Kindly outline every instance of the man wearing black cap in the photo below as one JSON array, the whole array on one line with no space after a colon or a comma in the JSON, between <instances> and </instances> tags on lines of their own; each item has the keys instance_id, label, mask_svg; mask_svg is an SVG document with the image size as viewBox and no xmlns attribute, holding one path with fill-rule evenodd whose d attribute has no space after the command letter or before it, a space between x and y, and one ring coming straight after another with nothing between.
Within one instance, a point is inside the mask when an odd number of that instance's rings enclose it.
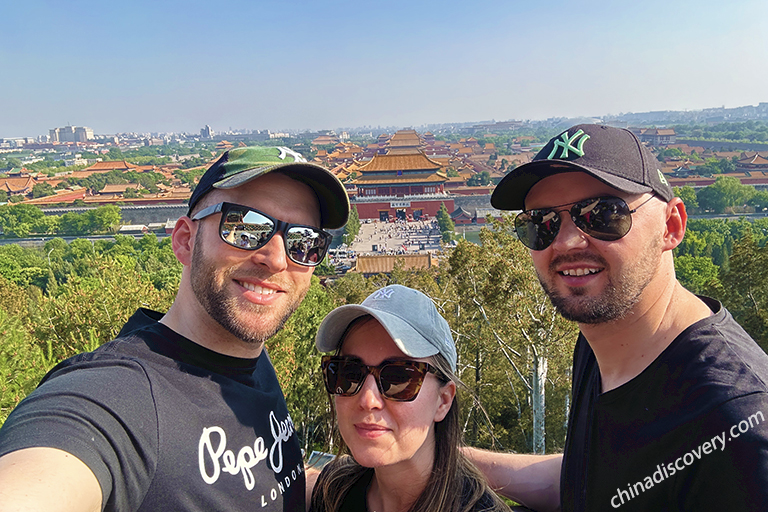
<instances>
[{"instance_id":1,"label":"man wearing black cap","mask_svg":"<svg viewBox=\"0 0 768 512\"><path fill-rule=\"evenodd\" d=\"M579 125L557 136L529 163L510 172L495 189L490 203L500 210L521 210L514 222L519 240L529 248L540 282L562 316L578 322L581 332L574 351L573 400L564 455L541 457L474 452L474 457L504 494L555 510L559 491L560 508L567 511L620 510L768 510L768 357L716 300L691 294L676 280L672 252L684 236L687 217L683 202L674 195L651 152L628 130L596 125Z\"/></svg>"},{"instance_id":2,"label":"man wearing black cap","mask_svg":"<svg viewBox=\"0 0 768 512\"><path fill-rule=\"evenodd\" d=\"M14 410L0 431L0 510L7 510L272 510L305 512L305 479L299 443L268 355L262 352L264 342L277 332L301 302L309 288L313 267L323 260L332 237L322 228L338 228L345 225L350 207L345 189L333 175L286 148L237 148L226 153L206 171L191 198L188 215L179 219L172 236L174 253L183 265L179 292L167 314L141 309L128 321L117 338L93 352L76 356L56 366L38 388Z\"/></svg>"}]
</instances>

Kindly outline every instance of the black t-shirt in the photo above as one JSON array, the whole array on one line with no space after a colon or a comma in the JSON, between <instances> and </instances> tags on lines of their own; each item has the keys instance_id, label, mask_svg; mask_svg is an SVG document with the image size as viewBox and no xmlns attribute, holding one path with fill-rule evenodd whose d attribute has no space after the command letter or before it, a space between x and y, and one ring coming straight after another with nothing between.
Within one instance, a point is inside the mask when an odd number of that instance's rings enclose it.
<instances>
[{"instance_id":1,"label":"black t-shirt","mask_svg":"<svg viewBox=\"0 0 768 512\"><path fill-rule=\"evenodd\" d=\"M216 353L196 344L157 322L162 314L140 309L125 325L118 338L89 353L78 355L59 364L45 377L37 389L18 405L0 431L0 455L28 447L54 447L75 455L93 470L102 488L104 510L182 510L186 511L237 510L259 510L305 512L305 478L299 443L271 362L265 352L257 359L239 359Z\"/></svg>"},{"instance_id":2,"label":"black t-shirt","mask_svg":"<svg viewBox=\"0 0 768 512\"><path fill-rule=\"evenodd\" d=\"M339 461L335 459L324 467L316 482L311 503L310 512L370 512L367 505L367 493L373 477L375 473L373 468L361 468L360 473L356 477L356 481L349 489L338 511L328 511L323 505L319 490L323 489L324 483L329 477ZM485 494L481 497L471 510L477 512L481 512L485 510L492 510L495 502L490 490L487 490ZM470 482L465 482L468 486Z\"/></svg>"},{"instance_id":3,"label":"black t-shirt","mask_svg":"<svg viewBox=\"0 0 768 512\"><path fill-rule=\"evenodd\" d=\"M703 298L715 314L692 325L678 336L641 374L618 388L602 393L598 364L586 339L580 336L575 349L573 379L573 399L561 477L562 511L631 510L654 511L725 511L768 510L768 357L717 301Z\"/></svg>"}]
</instances>

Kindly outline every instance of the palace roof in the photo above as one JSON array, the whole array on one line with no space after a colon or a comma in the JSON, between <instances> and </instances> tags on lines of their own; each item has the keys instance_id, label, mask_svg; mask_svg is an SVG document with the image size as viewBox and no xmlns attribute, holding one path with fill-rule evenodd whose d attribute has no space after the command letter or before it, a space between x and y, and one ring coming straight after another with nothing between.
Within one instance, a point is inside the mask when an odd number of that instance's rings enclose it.
<instances>
[{"instance_id":1,"label":"palace roof","mask_svg":"<svg viewBox=\"0 0 768 512\"><path fill-rule=\"evenodd\" d=\"M757 153L745 155L745 158L739 160L738 163L741 164L764 165L768 165L768 159L767 159L759 153L755 152Z\"/></svg>"},{"instance_id":2,"label":"palace roof","mask_svg":"<svg viewBox=\"0 0 768 512\"><path fill-rule=\"evenodd\" d=\"M25 193L32 189L36 182L31 176L27 175L22 177L0 178L0 189L12 194Z\"/></svg>"},{"instance_id":3,"label":"palace roof","mask_svg":"<svg viewBox=\"0 0 768 512\"><path fill-rule=\"evenodd\" d=\"M130 163L124 160L120 161L108 161L98 162L82 170L84 171L95 172L106 172L114 170L137 170L139 166Z\"/></svg>"},{"instance_id":4,"label":"palace roof","mask_svg":"<svg viewBox=\"0 0 768 512\"><path fill-rule=\"evenodd\" d=\"M112 194L123 193L129 189L138 189L140 185L133 183L127 183L123 184L106 184L98 193L105 194Z\"/></svg>"},{"instance_id":5,"label":"palace roof","mask_svg":"<svg viewBox=\"0 0 768 512\"><path fill-rule=\"evenodd\" d=\"M438 265L438 258L430 253L426 254L388 255L359 255L355 267L349 271L368 274L391 273L397 263L405 270L430 268Z\"/></svg>"},{"instance_id":6,"label":"palace roof","mask_svg":"<svg viewBox=\"0 0 768 512\"><path fill-rule=\"evenodd\" d=\"M433 173L426 173L395 175L364 175L354 180L354 185L373 185L386 184L399 185L412 184L435 183L445 183L449 178L439 173L435 172Z\"/></svg>"},{"instance_id":7,"label":"palace roof","mask_svg":"<svg viewBox=\"0 0 768 512\"><path fill-rule=\"evenodd\" d=\"M68 190L58 191L57 194L48 196L41 197L24 201L23 204L42 205L46 205L62 203L71 203L78 199L85 199L87 190L84 188L80 188L73 190Z\"/></svg>"},{"instance_id":8,"label":"palace roof","mask_svg":"<svg viewBox=\"0 0 768 512\"><path fill-rule=\"evenodd\" d=\"M415 130L398 130L389 141L389 145L391 148L400 147L398 148L407 147L419 147L422 143L421 139Z\"/></svg>"},{"instance_id":9,"label":"palace roof","mask_svg":"<svg viewBox=\"0 0 768 512\"><path fill-rule=\"evenodd\" d=\"M441 164L425 156L422 152L417 153L401 154L374 155L371 161L359 168L362 173L379 171L386 172L413 170L429 170L436 172L442 168Z\"/></svg>"}]
</instances>

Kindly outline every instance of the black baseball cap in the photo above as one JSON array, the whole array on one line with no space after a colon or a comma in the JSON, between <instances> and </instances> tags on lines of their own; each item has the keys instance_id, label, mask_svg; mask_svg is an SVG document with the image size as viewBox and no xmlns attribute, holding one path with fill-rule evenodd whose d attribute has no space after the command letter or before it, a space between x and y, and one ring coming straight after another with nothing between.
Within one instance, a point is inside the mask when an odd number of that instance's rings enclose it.
<instances>
[{"instance_id":1,"label":"black baseball cap","mask_svg":"<svg viewBox=\"0 0 768 512\"><path fill-rule=\"evenodd\" d=\"M286 147L272 147L254 146L231 149L222 154L202 176L189 201L188 216L192 213L194 207L204 195L214 189L232 189L251 181L270 172L278 170L288 176L304 183L313 189L319 200L321 219L321 227L332 229L341 228L346 224L350 209L349 198L343 185L336 176L322 166L308 163L302 155Z\"/></svg>"},{"instance_id":2,"label":"black baseball cap","mask_svg":"<svg viewBox=\"0 0 768 512\"><path fill-rule=\"evenodd\" d=\"M648 148L642 144L635 134L626 129L594 124L582 124L570 128L549 141L532 161L514 169L501 180L492 194L491 203L494 208L502 210L523 210L526 194L538 181L553 174L579 171L584 172L621 191L628 193L643 193L654 192L668 202L675 196L672 189L660 169L658 161Z\"/></svg>"}]
</instances>

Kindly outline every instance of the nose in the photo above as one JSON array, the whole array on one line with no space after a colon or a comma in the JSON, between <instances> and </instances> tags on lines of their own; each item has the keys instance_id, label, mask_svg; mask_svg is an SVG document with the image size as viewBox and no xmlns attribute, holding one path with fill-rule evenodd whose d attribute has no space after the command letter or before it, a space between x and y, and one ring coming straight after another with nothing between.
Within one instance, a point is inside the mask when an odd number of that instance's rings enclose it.
<instances>
[{"instance_id":1,"label":"nose","mask_svg":"<svg viewBox=\"0 0 768 512\"><path fill-rule=\"evenodd\" d=\"M277 273L286 270L289 264L285 246L284 236L282 232L276 232L266 244L253 252L251 258L254 263L265 266L273 273Z\"/></svg>"},{"instance_id":2,"label":"nose","mask_svg":"<svg viewBox=\"0 0 768 512\"><path fill-rule=\"evenodd\" d=\"M559 213L561 221L559 230L551 246L553 250L564 252L575 249L582 249L588 245L587 235L576 226L568 211L564 211Z\"/></svg>"},{"instance_id":3,"label":"nose","mask_svg":"<svg viewBox=\"0 0 768 512\"><path fill-rule=\"evenodd\" d=\"M371 373L366 377L361 389L358 394L359 405L361 409L366 410L379 409L383 407L383 398L380 393L374 377Z\"/></svg>"}]
</instances>

